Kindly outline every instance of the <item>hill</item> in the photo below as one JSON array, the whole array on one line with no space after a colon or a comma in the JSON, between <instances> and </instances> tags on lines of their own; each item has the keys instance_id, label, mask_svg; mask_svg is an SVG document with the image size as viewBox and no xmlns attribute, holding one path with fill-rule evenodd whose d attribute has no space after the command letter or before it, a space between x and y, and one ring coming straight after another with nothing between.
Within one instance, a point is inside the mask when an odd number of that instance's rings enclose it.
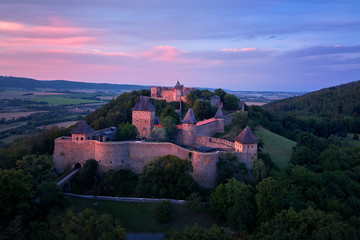
<instances>
[{"instance_id":1,"label":"hill","mask_svg":"<svg viewBox=\"0 0 360 240\"><path fill-rule=\"evenodd\" d=\"M360 81L358 81L323 89L303 95L284 99L267 104L263 106L266 110L283 114L287 114L289 113L297 115L314 115L322 117L333 117L337 118L347 116L360 116Z\"/></svg>"},{"instance_id":2,"label":"hill","mask_svg":"<svg viewBox=\"0 0 360 240\"><path fill-rule=\"evenodd\" d=\"M31 90L38 89L51 89L62 90L64 89L69 90L80 89L116 91L133 90L146 89L150 89L150 86L140 85L118 84L96 83L91 83L68 81L63 80L41 81L29 78L24 78L8 76L0 76L0 89L5 88L18 88Z\"/></svg>"},{"instance_id":3,"label":"hill","mask_svg":"<svg viewBox=\"0 0 360 240\"><path fill-rule=\"evenodd\" d=\"M346 132L359 133L360 131L360 81L358 81L323 89L300 96L293 97L269 103L263 106L263 109L275 114L282 119L282 123L287 129L292 130L297 128L301 128L306 131L313 132L320 136L327 137L331 134L346 133Z\"/></svg>"}]
</instances>

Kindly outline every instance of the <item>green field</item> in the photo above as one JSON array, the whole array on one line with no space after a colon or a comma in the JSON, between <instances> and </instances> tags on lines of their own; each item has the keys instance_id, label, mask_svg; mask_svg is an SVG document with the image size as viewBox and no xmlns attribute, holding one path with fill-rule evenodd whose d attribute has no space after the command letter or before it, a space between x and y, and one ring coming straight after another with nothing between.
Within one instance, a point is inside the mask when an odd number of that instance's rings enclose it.
<instances>
[{"instance_id":1,"label":"green field","mask_svg":"<svg viewBox=\"0 0 360 240\"><path fill-rule=\"evenodd\" d=\"M287 165L288 162L292 153L292 149L296 144L297 143L293 141L281 136L274 133L262 127L257 127L257 128L254 133L258 139L262 139L264 143L264 147L263 152L270 154L271 157L277 166L281 168Z\"/></svg>"},{"instance_id":2,"label":"green field","mask_svg":"<svg viewBox=\"0 0 360 240\"><path fill-rule=\"evenodd\" d=\"M31 99L32 101L39 102L46 102L50 105L63 105L78 104L82 104L91 103L102 102L100 101L85 99L70 98L54 96L39 96L41 97L36 97Z\"/></svg>"},{"instance_id":3,"label":"green field","mask_svg":"<svg viewBox=\"0 0 360 240\"><path fill-rule=\"evenodd\" d=\"M168 223L158 223L154 216L154 210L157 203L144 203L122 202L99 200L97 202L99 206L94 206L94 200L89 200L70 197L70 204L75 210L80 211L86 208L96 209L100 214L106 213L110 214L115 218L119 219L122 226L125 227L126 231L133 232L165 232L170 230L179 229L187 226L191 226L197 222L199 224L203 226L208 227L215 223L208 213L194 213L185 205L171 204L172 210L172 220Z\"/></svg>"}]
</instances>

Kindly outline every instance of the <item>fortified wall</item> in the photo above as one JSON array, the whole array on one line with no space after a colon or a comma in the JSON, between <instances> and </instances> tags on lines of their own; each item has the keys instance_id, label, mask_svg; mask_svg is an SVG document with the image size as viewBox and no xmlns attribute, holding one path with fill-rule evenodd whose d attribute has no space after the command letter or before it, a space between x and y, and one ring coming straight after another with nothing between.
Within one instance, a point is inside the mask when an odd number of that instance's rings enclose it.
<instances>
[{"instance_id":1,"label":"fortified wall","mask_svg":"<svg viewBox=\"0 0 360 240\"><path fill-rule=\"evenodd\" d=\"M220 157L227 151L231 152L237 156L239 161L245 163L249 169L253 160L257 158L257 140L248 126L231 142L223 139L211 138L215 133L224 132L224 127L232 122L232 115L224 116L220 107L213 118L198 122L196 119L192 109L190 107L179 128L177 139L177 145L172 143L131 141L127 142L107 142L115 139L117 129L113 127L97 131L95 131L84 121L80 121L72 132L72 137L62 137L55 140L55 145L53 157L56 171L62 171L71 169L77 163L83 164L89 159L94 159L98 161L100 168L104 171L111 169L125 169L140 174L144 166L155 158L167 155L173 155L192 161L193 171L192 176L202 187L214 187L216 183L217 171L216 164ZM133 123L137 128L142 138L147 138L154 126L155 109L151 104L148 97L140 97L138 103L132 108L133 114ZM208 147L223 150L218 152L205 153L183 148L178 145L186 146L192 148Z\"/></svg>"},{"instance_id":2,"label":"fortified wall","mask_svg":"<svg viewBox=\"0 0 360 240\"><path fill-rule=\"evenodd\" d=\"M70 170L76 163L84 164L89 159L94 159L98 161L100 169L104 171L111 169L117 170L122 169L130 170L138 174L142 172L143 166L155 158L170 154L181 158L190 160L192 162L193 170L192 176L201 186L209 188L215 186L217 173L216 164L221 154L220 152L204 153L186 149L171 143L141 142L101 142L94 140L74 141L70 138L64 138L55 139L55 147L53 157L55 165L55 169L58 171Z\"/></svg>"}]
</instances>

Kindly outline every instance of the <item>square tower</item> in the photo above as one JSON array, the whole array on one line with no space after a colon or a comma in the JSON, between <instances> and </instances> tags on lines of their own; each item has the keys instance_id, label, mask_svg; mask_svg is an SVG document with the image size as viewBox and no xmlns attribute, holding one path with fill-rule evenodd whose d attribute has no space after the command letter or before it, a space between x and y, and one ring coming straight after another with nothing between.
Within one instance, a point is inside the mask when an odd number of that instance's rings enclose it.
<instances>
[{"instance_id":1,"label":"square tower","mask_svg":"<svg viewBox=\"0 0 360 240\"><path fill-rule=\"evenodd\" d=\"M155 116L155 110L156 110L149 100L149 97L145 96L140 96L138 101L132 109L132 124L137 127L139 134L140 138L148 138L150 135L150 133L154 126Z\"/></svg>"}]
</instances>

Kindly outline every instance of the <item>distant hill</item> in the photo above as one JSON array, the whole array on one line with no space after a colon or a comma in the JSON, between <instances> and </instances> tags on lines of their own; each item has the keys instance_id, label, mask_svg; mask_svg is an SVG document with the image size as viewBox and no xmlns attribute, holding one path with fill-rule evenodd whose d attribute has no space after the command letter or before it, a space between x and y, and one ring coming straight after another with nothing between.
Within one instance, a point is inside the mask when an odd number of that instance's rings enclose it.
<instances>
[{"instance_id":1,"label":"distant hill","mask_svg":"<svg viewBox=\"0 0 360 240\"><path fill-rule=\"evenodd\" d=\"M315 115L321 117L329 117L336 118L348 116L355 117L360 117L360 81L359 81L349 83L323 89L300 96L292 97L269 103L263 106L263 108L269 111L285 115L289 114L294 115L303 115L301 116Z\"/></svg>"},{"instance_id":2,"label":"distant hill","mask_svg":"<svg viewBox=\"0 0 360 240\"><path fill-rule=\"evenodd\" d=\"M327 137L333 134L345 134L345 132L360 133L360 81L358 81L323 89L303 95L284 99L272 102L262 106L264 109L277 115L284 129L289 130L293 132L297 129L301 129L304 131L312 132L320 136Z\"/></svg>"},{"instance_id":3,"label":"distant hill","mask_svg":"<svg viewBox=\"0 0 360 240\"><path fill-rule=\"evenodd\" d=\"M96 83L90 83L69 81L61 80L45 81L41 81L29 78L12 77L4 76L0 76L0 89L5 88L18 88L30 90L39 89L46 89L44 88L60 90L64 89L69 90L81 89L96 90L105 90L110 91L108 90L116 91L129 90L150 89L150 86L140 85L118 84Z\"/></svg>"}]
</instances>

